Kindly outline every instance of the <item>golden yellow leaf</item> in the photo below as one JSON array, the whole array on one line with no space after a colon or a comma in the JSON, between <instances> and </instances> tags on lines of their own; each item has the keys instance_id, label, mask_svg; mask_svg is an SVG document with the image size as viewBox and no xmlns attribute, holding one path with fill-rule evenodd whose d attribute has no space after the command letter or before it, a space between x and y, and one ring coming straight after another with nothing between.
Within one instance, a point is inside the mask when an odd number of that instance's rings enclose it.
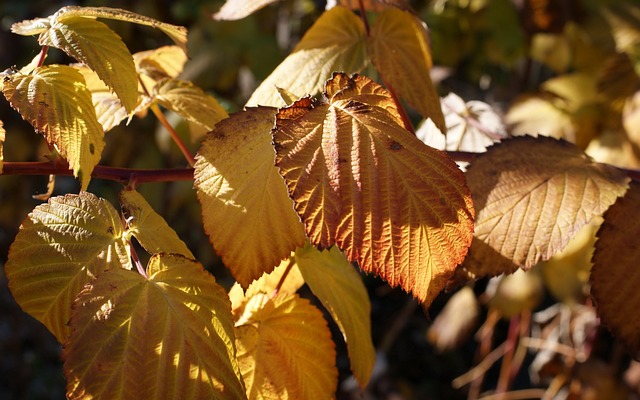
<instances>
[{"instance_id":1,"label":"golden yellow leaf","mask_svg":"<svg viewBox=\"0 0 640 400\"><path fill-rule=\"evenodd\" d=\"M439 99L430 77L430 70L432 66L431 56L427 38L427 29L423 22L411 13L394 8L388 8L381 13L371 28L371 33L367 41L367 47L373 64L387 83L391 85L396 92L425 117L431 118L441 132L446 132L446 126Z\"/></svg>"},{"instance_id":2,"label":"golden yellow leaf","mask_svg":"<svg viewBox=\"0 0 640 400\"><path fill-rule=\"evenodd\" d=\"M87 189L94 166L99 162L104 145L103 138L104 132L96 116L91 95L84 82L83 76L73 67L60 65L38 67L31 75L14 74L4 77L4 94L9 102L36 130L44 135L48 143L56 146L61 155L67 160L76 177L80 178L82 191Z\"/></svg>"},{"instance_id":3,"label":"golden yellow leaf","mask_svg":"<svg viewBox=\"0 0 640 400\"><path fill-rule=\"evenodd\" d=\"M120 194L120 200L123 214L125 218L128 230L139 242L147 252L151 254L164 253L170 253L179 254L191 259L195 258L184 242L178 237L176 233L159 214L156 213L145 199L136 190L123 190Z\"/></svg>"},{"instance_id":4,"label":"golden yellow leaf","mask_svg":"<svg viewBox=\"0 0 640 400\"><path fill-rule=\"evenodd\" d=\"M137 88L138 84L136 71L131 54L119 36L103 23L91 18L79 16L54 19L51 28L39 35L39 44L61 49L70 56L85 64L95 71L102 81L114 91L129 114L133 112L137 102L138 94Z\"/></svg>"},{"instance_id":5,"label":"golden yellow leaf","mask_svg":"<svg viewBox=\"0 0 640 400\"><path fill-rule=\"evenodd\" d=\"M286 105L279 93L278 88L284 89L299 98L309 94L314 95L322 90L325 81L330 78L333 71L344 71L348 73L359 72L365 65L366 59L365 38L366 34L362 21L352 12L339 6L325 12L306 33L290 55L263 81L250 98L246 105L259 105L281 107Z\"/></svg>"},{"instance_id":6,"label":"golden yellow leaf","mask_svg":"<svg viewBox=\"0 0 640 400\"><path fill-rule=\"evenodd\" d=\"M327 83L325 96L330 102L325 105L305 98L278 112L275 129L273 133L276 150L276 164L284 177L298 213L305 224L307 233L314 245L326 248L336 244L345 252L349 260L357 261L365 271L378 275L394 286L398 285L428 305L444 286L456 267L465 257L473 232L473 207L463 174L446 154L425 145L399 125L399 117L393 114L394 102L386 90L368 78L357 76L350 78L343 74L337 74Z\"/></svg>"},{"instance_id":7,"label":"golden yellow leaf","mask_svg":"<svg viewBox=\"0 0 640 400\"><path fill-rule=\"evenodd\" d=\"M123 21L151 27L160 30L170 38L178 46L186 53L187 51L187 29L181 26L177 26L162 22L146 16L122 9L106 7L91 7L67 6L62 8L50 18L54 21L64 22L68 18L78 17L95 18L100 18Z\"/></svg>"},{"instance_id":8,"label":"golden yellow leaf","mask_svg":"<svg viewBox=\"0 0 640 400\"><path fill-rule=\"evenodd\" d=\"M246 17L265 6L278 1L276 0L227 0L218 12L213 15L214 20L238 20Z\"/></svg>"},{"instance_id":9,"label":"golden yellow leaf","mask_svg":"<svg viewBox=\"0 0 640 400\"><path fill-rule=\"evenodd\" d=\"M187 56L181 48L177 46L164 46L156 49L140 52L133 54L134 62L138 76L141 82L149 92L153 91L156 83L167 78L177 78L182 71L187 60ZM143 94L145 89L140 89Z\"/></svg>"},{"instance_id":10,"label":"golden yellow leaf","mask_svg":"<svg viewBox=\"0 0 640 400\"><path fill-rule=\"evenodd\" d=\"M198 124L209 130L214 129L215 125L223 119L229 117L225 110L214 97L206 93L191 82L174 79L166 79L158 83L154 89L154 94L156 99L162 106L175 112L184 118L190 121Z\"/></svg>"},{"instance_id":11,"label":"golden yellow leaf","mask_svg":"<svg viewBox=\"0 0 640 400\"><path fill-rule=\"evenodd\" d=\"M77 69L83 76L88 89L91 93L93 105L94 105L98 121L102 126L105 133L119 124L128 117L128 112L122 105L120 100L98 76L96 73L84 64L77 64L72 66Z\"/></svg>"},{"instance_id":12,"label":"golden yellow leaf","mask_svg":"<svg viewBox=\"0 0 640 400\"><path fill-rule=\"evenodd\" d=\"M564 248L571 238L594 217L603 213L627 188L628 179L625 174L607 165L595 163L578 148L567 142L541 136L537 138L529 137L519 137L507 140L491 147L471 163L467 173L467 179L477 212L475 237L484 249L481 256L472 248L469 256L478 263L488 265L497 264L502 256L527 270L541 260L546 260ZM491 251L495 252L497 259L489 255ZM496 275L506 271L495 270Z\"/></svg>"},{"instance_id":13,"label":"golden yellow leaf","mask_svg":"<svg viewBox=\"0 0 640 400\"><path fill-rule=\"evenodd\" d=\"M199 201L202 207L204 227L216 250L237 281L245 288L264 272L269 272L293 251L296 247L304 245L305 239L303 227L293 209L292 201L287 195L286 187L274 164L274 152L271 142L270 131L274 123L275 108L251 108L238 113L219 123L204 141L196 159L194 177Z\"/></svg>"},{"instance_id":14,"label":"golden yellow leaf","mask_svg":"<svg viewBox=\"0 0 640 400\"><path fill-rule=\"evenodd\" d=\"M200 264L178 255L161 255L152 256L147 267L148 279L133 271L113 270L105 272L87 286L75 303L71 323L72 332L63 350L64 369L67 380L67 396L71 399L232 399L246 399L236 358L233 323L228 299L224 290Z\"/></svg>"},{"instance_id":15,"label":"golden yellow leaf","mask_svg":"<svg viewBox=\"0 0 640 400\"><path fill-rule=\"evenodd\" d=\"M594 298L598 315L602 318L602 322L613 332L615 336L626 344L634 358L640 358L640 319L634 317L640 307L640 292L637 288L640 284L640 269L638 269L638 260L640 256L640 247L636 244L640 233L640 225L635 217L640 203L640 185L633 182L625 196L617 201L604 215L604 221L598 232L593 259L593 267L590 278L591 286L591 293Z\"/></svg>"},{"instance_id":16,"label":"golden yellow leaf","mask_svg":"<svg viewBox=\"0 0 640 400\"><path fill-rule=\"evenodd\" d=\"M229 296L231 300L234 315L243 312L246 301L258 293L263 293L269 295L274 295L274 292L280 283L286 272L286 277L279 288L277 293L284 294L295 294L299 288L303 286L305 282L295 260L295 253L292 252L291 257L283 260L280 264L269 273L265 273L259 278L254 281L247 287L246 291L243 290L240 284L236 282L229 291Z\"/></svg>"},{"instance_id":17,"label":"golden yellow leaf","mask_svg":"<svg viewBox=\"0 0 640 400\"><path fill-rule=\"evenodd\" d=\"M238 349L238 361L246 387L248 400L270 399L275 400L324 400L334 397L337 384L337 369L335 363L335 350L327 324L321 312L306 300L294 295L280 295L272 299L263 294L257 294L251 298L245 308L244 313L236 324L236 345Z\"/></svg>"},{"instance_id":18,"label":"golden yellow leaf","mask_svg":"<svg viewBox=\"0 0 640 400\"><path fill-rule=\"evenodd\" d=\"M311 290L329 312L341 331L347 345L351 368L355 377L363 388L367 385L372 372L376 357L371 335L371 323L370 319L371 309L368 293L360 275L335 245L329 250L319 251L307 243L304 248L297 248L295 257L303 278Z\"/></svg>"},{"instance_id":19,"label":"golden yellow leaf","mask_svg":"<svg viewBox=\"0 0 640 400\"><path fill-rule=\"evenodd\" d=\"M82 192L78 195L69 195L51 198L48 203L37 206L24 221L16 238L10 249L7 263L5 267L9 286L15 299L23 309L45 325L56 337L60 342L64 342L69 333L68 323L73 301L84 286L91 278L107 269L130 268L131 264L128 253L119 214L110 203L87 192Z\"/></svg>"}]
</instances>

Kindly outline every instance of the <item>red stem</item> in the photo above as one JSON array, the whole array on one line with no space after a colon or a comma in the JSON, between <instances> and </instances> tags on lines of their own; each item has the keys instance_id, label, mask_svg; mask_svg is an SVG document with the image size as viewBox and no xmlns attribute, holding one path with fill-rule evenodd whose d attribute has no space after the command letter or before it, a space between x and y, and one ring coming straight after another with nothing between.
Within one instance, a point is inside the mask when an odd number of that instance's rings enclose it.
<instances>
[{"instance_id":1,"label":"red stem","mask_svg":"<svg viewBox=\"0 0 640 400\"><path fill-rule=\"evenodd\" d=\"M40 57L38 61L37 67L40 67L45 64L44 63L49 46L45 45L41 47Z\"/></svg>"}]
</instances>

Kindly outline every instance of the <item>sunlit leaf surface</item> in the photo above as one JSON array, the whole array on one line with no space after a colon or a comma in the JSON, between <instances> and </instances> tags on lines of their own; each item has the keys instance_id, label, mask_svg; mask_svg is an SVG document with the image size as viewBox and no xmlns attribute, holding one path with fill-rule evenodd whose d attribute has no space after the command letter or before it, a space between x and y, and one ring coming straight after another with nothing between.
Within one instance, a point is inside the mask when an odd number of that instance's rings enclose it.
<instances>
[{"instance_id":1,"label":"sunlit leaf surface","mask_svg":"<svg viewBox=\"0 0 640 400\"><path fill-rule=\"evenodd\" d=\"M4 158L3 145L5 140L6 134L3 123L0 119L0 174L2 173Z\"/></svg>"},{"instance_id":2,"label":"sunlit leaf surface","mask_svg":"<svg viewBox=\"0 0 640 400\"><path fill-rule=\"evenodd\" d=\"M93 103L99 123L102 125L104 132L107 132L119 124L129 116L121 101L99 77L96 73L84 64L77 64L72 66L77 69L83 76L88 89L91 93Z\"/></svg>"},{"instance_id":3,"label":"sunlit leaf surface","mask_svg":"<svg viewBox=\"0 0 640 400\"><path fill-rule=\"evenodd\" d=\"M578 148L567 142L544 137L517 137L490 147L488 152L478 157L471 164L467 173L467 178L477 212L475 238L468 262L485 264L480 268L501 266L505 258L524 268L530 268L539 261L548 259L564 248L570 239L595 216L600 215L626 190L628 179L625 174L607 165L595 163ZM498 269L484 272L497 275L505 271Z\"/></svg>"},{"instance_id":4,"label":"sunlit leaf surface","mask_svg":"<svg viewBox=\"0 0 640 400\"><path fill-rule=\"evenodd\" d=\"M236 324L236 343L238 350L238 360L247 391L247 397L251 400L265 399L276 400L318 400L331 398L335 394L337 383L337 370L335 364L335 349L326 321L320 311L306 300L294 295L280 295L272 300L262 293L251 298L245 308L244 313Z\"/></svg>"},{"instance_id":5,"label":"sunlit leaf surface","mask_svg":"<svg viewBox=\"0 0 640 400\"><path fill-rule=\"evenodd\" d=\"M370 317L371 311L369 296L360 275L353 266L337 248L333 247L329 250L319 251L307 243L304 248L297 249L295 258L305 282L322 303L339 327L346 342L352 371L362 387L366 387L375 363L375 350L372 342Z\"/></svg>"},{"instance_id":6,"label":"sunlit leaf surface","mask_svg":"<svg viewBox=\"0 0 640 400\"><path fill-rule=\"evenodd\" d=\"M120 199L122 211L129 231L138 241L149 254L166 253L173 253L182 255L188 258L195 258L184 243L162 217L154 211L147 201L136 190L123 190L120 194Z\"/></svg>"},{"instance_id":7,"label":"sunlit leaf surface","mask_svg":"<svg viewBox=\"0 0 640 400\"><path fill-rule=\"evenodd\" d=\"M278 112L274 138L277 153L276 161L313 244L326 248L336 244L346 253L348 259L358 262L364 270L380 276L394 286L399 285L427 304L439 293L457 265L463 260L471 240L473 228L473 208L463 174L446 154L425 145L401 126L393 100L384 88L367 78L359 76L352 78L337 73L327 84L325 94L330 103L321 103L305 98Z\"/></svg>"},{"instance_id":8,"label":"sunlit leaf surface","mask_svg":"<svg viewBox=\"0 0 640 400\"><path fill-rule=\"evenodd\" d=\"M87 286L76 301L71 322L72 332L63 352L65 374L68 382L67 389L69 399L179 399L246 399L235 355L234 332L229 301L225 291L199 263L180 256L163 254L151 257L147 269L148 280L137 272L125 270L112 270L101 275Z\"/></svg>"},{"instance_id":9,"label":"sunlit leaf surface","mask_svg":"<svg viewBox=\"0 0 640 400\"><path fill-rule=\"evenodd\" d=\"M365 37L365 32L363 23L354 13L342 7L338 6L322 14L315 23L306 33L290 55L265 79L252 95L246 105L261 105L279 107L286 106L285 102L279 94L278 87L296 95L298 98L309 94L314 95L321 91L326 80L330 78L333 71L343 71L348 73L359 72L365 65L366 58Z\"/></svg>"},{"instance_id":10,"label":"sunlit leaf surface","mask_svg":"<svg viewBox=\"0 0 640 400\"><path fill-rule=\"evenodd\" d=\"M175 112L184 118L200 125L208 130L212 130L218 122L227 117L227 113L215 98L190 82L174 79L166 79L158 84L155 88L154 93L157 100L162 106Z\"/></svg>"},{"instance_id":11,"label":"sunlit leaf surface","mask_svg":"<svg viewBox=\"0 0 640 400\"><path fill-rule=\"evenodd\" d=\"M236 20L241 19L250 15L254 12L269 4L276 2L278 0L227 0L217 13L212 16L216 20Z\"/></svg>"},{"instance_id":12,"label":"sunlit leaf surface","mask_svg":"<svg viewBox=\"0 0 640 400\"><path fill-rule=\"evenodd\" d=\"M59 152L68 162L76 177L80 178L82 189L86 191L94 166L99 162L104 144L103 140L104 132L98 120L93 106L91 94L84 84L83 76L73 67L60 65L38 67L32 75L13 74L4 78L4 94L9 102L37 131L42 133L50 144L55 145Z\"/></svg>"},{"instance_id":13,"label":"sunlit leaf surface","mask_svg":"<svg viewBox=\"0 0 640 400\"><path fill-rule=\"evenodd\" d=\"M202 207L204 227L216 250L239 283L245 288L264 272L269 272L293 251L298 246L302 246L305 241L304 229L295 212L282 178L274 165L274 152L271 142L270 132L274 122L275 109L263 107L250 109L233 115L216 126L215 130L207 136L197 156L194 175L198 198Z\"/></svg>"},{"instance_id":14,"label":"sunlit leaf surface","mask_svg":"<svg viewBox=\"0 0 640 400\"><path fill-rule=\"evenodd\" d=\"M39 44L59 48L77 60L85 64L95 71L102 81L114 91L127 111L132 112L136 106L138 94L137 87L137 75L131 54L119 36L103 23L91 18L78 16L55 20L50 29L40 35Z\"/></svg>"},{"instance_id":15,"label":"sunlit leaf surface","mask_svg":"<svg viewBox=\"0 0 640 400\"><path fill-rule=\"evenodd\" d=\"M24 221L16 238L11 247L5 268L9 286L15 299L23 309L45 325L56 337L60 342L64 342L69 333L68 323L73 301L84 286L90 279L108 269L131 268L119 214L112 205L105 200L87 192L83 192L78 195L69 195L51 198L48 203L37 206Z\"/></svg>"},{"instance_id":16,"label":"sunlit leaf surface","mask_svg":"<svg viewBox=\"0 0 640 400\"><path fill-rule=\"evenodd\" d=\"M637 243L640 236L640 223L635 216L640 205L640 187L637 183L633 183L625 196L617 201L604 215L604 222L598 231L593 260L594 265L591 274L591 292L596 304L598 315L602 318L602 322L611 329L615 336L627 345L633 357L640 360L640 319L634 317L640 308L640 270L637 265L640 257L640 248Z\"/></svg>"},{"instance_id":17,"label":"sunlit leaf surface","mask_svg":"<svg viewBox=\"0 0 640 400\"><path fill-rule=\"evenodd\" d=\"M443 133L447 130L439 99L429 75L432 64L431 55L427 38L428 33L425 25L413 14L394 8L389 8L381 12L373 25L367 43L367 47L373 64L381 74L383 79L394 88L397 93L424 116L432 119L435 124Z\"/></svg>"}]
</instances>

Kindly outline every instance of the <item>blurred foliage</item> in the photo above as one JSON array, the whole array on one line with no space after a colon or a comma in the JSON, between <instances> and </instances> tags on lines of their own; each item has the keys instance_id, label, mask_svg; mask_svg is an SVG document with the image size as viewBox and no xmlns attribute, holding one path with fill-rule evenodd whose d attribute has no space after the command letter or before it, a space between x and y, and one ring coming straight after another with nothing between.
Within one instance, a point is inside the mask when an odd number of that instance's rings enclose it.
<instances>
[{"instance_id":1,"label":"blurred foliage","mask_svg":"<svg viewBox=\"0 0 640 400\"><path fill-rule=\"evenodd\" d=\"M482 100L504 114L511 135L536 134L561 137L579 145L597 160L631 168L640 167L640 132L638 91L640 87L640 8L634 0L414 0L410 4L430 28L434 65L432 76L443 96L452 91L465 100ZM560 255L527 273L494 282L478 281L472 289L481 306L472 301L474 313L460 325L464 332L449 333L445 319L457 316L448 310L438 322L439 329L456 338L456 347L447 343L443 353L427 341L440 342L420 308L406 294L371 277L365 279L372 302L372 332L383 363L366 395L370 398L447 399L464 398L481 389L474 380L461 383L458 391L449 384L498 348L492 343L511 343L513 331L531 325L530 338L511 352L511 364L489 366L484 375L487 389L499 384L503 368L512 369L511 389L558 386L554 398L639 398L640 375L622 347L595 320L585 273L589 272L595 226L590 226ZM283 0L239 21L213 21L210 16L221 7L222 1L200 0L120 0L54 1L0 2L0 69L27 64L39 51L31 38L11 34L8 29L14 22L51 14L65 4L118 7L189 28L189 60L181 79L190 80L216 97L230 111L239 110L259 83L280 63L325 7L323 1ZM8 291L3 269L0 276L0 399L58 399L65 395L58 346L46 329L18 309ZM138 190L165 219L223 285L230 287L233 280L214 252L202 228L201 214L191 182L145 184ZM167 132L150 115L108 132L102 165L139 168L160 168L184 166L179 152L167 143ZM10 244L22 220L39 202L30 196L46 191L47 177L3 176L0 180L0 264L4 264ZM7 134L4 151L6 161L39 161L47 151L45 142L5 103L0 112ZM130 24L111 23L134 53L167 44L161 33ZM115 203L120 185L94 179L89 190ZM170 117L193 151L200 145L189 123ZM344 384L339 398L351 398L348 359L339 355L338 362ZM58 177L54 195L78 190L75 180ZM454 293L441 294L427 314L437 317ZM49 51L52 62L65 59L61 52ZM339 354L345 354L343 343L337 338ZM526 354L525 346L538 352Z\"/></svg>"}]
</instances>

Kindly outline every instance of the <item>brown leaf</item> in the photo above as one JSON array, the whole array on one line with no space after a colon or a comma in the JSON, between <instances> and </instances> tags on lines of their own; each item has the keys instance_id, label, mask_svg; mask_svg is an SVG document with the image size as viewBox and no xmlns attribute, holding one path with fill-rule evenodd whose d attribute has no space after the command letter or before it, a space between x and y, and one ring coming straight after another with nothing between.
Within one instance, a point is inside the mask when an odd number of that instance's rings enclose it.
<instances>
[{"instance_id":1,"label":"brown leaf","mask_svg":"<svg viewBox=\"0 0 640 400\"><path fill-rule=\"evenodd\" d=\"M625 196L617 201L604 215L604 222L598 231L593 260L594 265L592 270L590 279L592 287L591 292L596 304L597 311L603 322L621 340L628 346L631 353L636 359L640 358L640 319L634 317L640 308L640 270L637 265L640 257L640 246L638 246L638 237L640 237L640 224L638 219L634 217L640 205L640 184L633 182Z\"/></svg>"},{"instance_id":2,"label":"brown leaf","mask_svg":"<svg viewBox=\"0 0 640 400\"><path fill-rule=\"evenodd\" d=\"M570 143L545 137L517 137L493 146L471 164L467 173L467 179L477 212L475 239L483 243L472 246L468 263L481 265L494 275L513 271L504 257L527 270L541 260L546 260L564 248L571 238L596 215L600 215L626 190L628 179L625 174L609 166L594 162L579 149ZM497 262L508 270L500 270L491 265Z\"/></svg>"}]
</instances>

